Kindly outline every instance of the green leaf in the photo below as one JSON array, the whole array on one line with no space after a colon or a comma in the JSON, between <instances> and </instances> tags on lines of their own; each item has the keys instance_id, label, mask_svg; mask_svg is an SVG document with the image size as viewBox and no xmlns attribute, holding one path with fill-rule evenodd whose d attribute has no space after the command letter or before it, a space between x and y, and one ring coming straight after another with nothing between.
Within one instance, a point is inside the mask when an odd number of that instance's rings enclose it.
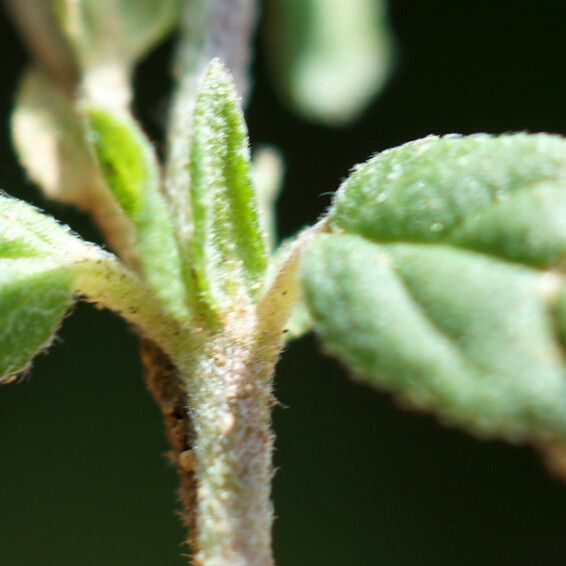
<instances>
[{"instance_id":1,"label":"green leaf","mask_svg":"<svg viewBox=\"0 0 566 566\"><path fill-rule=\"evenodd\" d=\"M276 80L285 96L299 113L312 120L330 124L338 124L351 121L361 113L374 95L381 90L389 74L391 64L392 42L387 23L385 0L275 0L270 23L268 41L272 45L271 53Z\"/></svg>"},{"instance_id":2,"label":"green leaf","mask_svg":"<svg viewBox=\"0 0 566 566\"><path fill-rule=\"evenodd\" d=\"M94 107L86 107L85 114L92 144L100 169L108 187L135 230L136 248L144 277L171 314L181 319L188 317L186 293L177 243L165 200L160 191L160 173L153 148L137 124L129 118L115 115L106 110Z\"/></svg>"},{"instance_id":3,"label":"green leaf","mask_svg":"<svg viewBox=\"0 0 566 566\"><path fill-rule=\"evenodd\" d=\"M202 299L200 303L211 320L231 310L235 302L255 300L261 290L267 263L265 238L261 228L251 176L247 133L243 116L231 79L220 62L213 60L197 96L192 133L189 168L190 178L190 203L194 228L186 261L192 261L196 291Z\"/></svg>"},{"instance_id":4,"label":"green leaf","mask_svg":"<svg viewBox=\"0 0 566 566\"><path fill-rule=\"evenodd\" d=\"M74 261L89 255L92 248L73 235L70 230L26 204L0 194L0 381L9 380L12 375L25 370L35 355L47 347L73 300L72 278L68 265Z\"/></svg>"},{"instance_id":5,"label":"green leaf","mask_svg":"<svg viewBox=\"0 0 566 566\"><path fill-rule=\"evenodd\" d=\"M566 334L566 295L563 259L566 255L566 232L563 221L566 213L566 140L555 136L522 134L496 137L484 136L428 138L382 153L356 169L337 194L330 216L333 234L319 238L306 253L302 276L309 308L326 348L349 366L358 378L395 393L405 404L430 411L481 436L545 442L566 435L566 371L564 341Z\"/></svg>"},{"instance_id":6,"label":"green leaf","mask_svg":"<svg viewBox=\"0 0 566 566\"><path fill-rule=\"evenodd\" d=\"M54 219L41 213L28 204L9 197L0 191L0 258L6 259L29 258L54 258L63 256L74 257L84 255L87 245L72 233L70 229L57 223Z\"/></svg>"},{"instance_id":7,"label":"green leaf","mask_svg":"<svg viewBox=\"0 0 566 566\"><path fill-rule=\"evenodd\" d=\"M56 263L25 260L0 258L0 383L11 381L15 375L25 371L35 356L49 346L67 311L73 302L72 278L67 270L59 268Z\"/></svg>"},{"instance_id":8,"label":"green leaf","mask_svg":"<svg viewBox=\"0 0 566 566\"><path fill-rule=\"evenodd\" d=\"M143 282L112 256L94 245L84 242L64 226L25 203L0 194L0 383L11 381L15 375L26 370L35 356L48 347L64 316L77 296L112 309L134 324L150 339L170 355L175 355L180 328L175 319L164 313L163 308Z\"/></svg>"}]
</instances>

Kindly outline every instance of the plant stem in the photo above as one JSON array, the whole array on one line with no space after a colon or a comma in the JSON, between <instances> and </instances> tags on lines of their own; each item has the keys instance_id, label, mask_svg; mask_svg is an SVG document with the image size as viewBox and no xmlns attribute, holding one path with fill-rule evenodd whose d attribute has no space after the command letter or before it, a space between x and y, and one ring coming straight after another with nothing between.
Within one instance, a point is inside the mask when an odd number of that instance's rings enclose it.
<instances>
[{"instance_id":1,"label":"plant stem","mask_svg":"<svg viewBox=\"0 0 566 566\"><path fill-rule=\"evenodd\" d=\"M322 221L299 236L259 305L251 307L236 306L221 331L202 337L204 346L196 358L187 350L187 360L177 359L177 365L188 392L188 414L195 440L190 459L194 464L197 490L196 497L196 510L187 510L192 517L195 564L210 566L272 566L271 535L273 512L270 496L271 491L273 438L270 422L270 412L273 404L272 383L276 364L284 344L284 329L299 292L297 274L301 252L315 235L326 229L326 222Z\"/></svg>"},{"instance_id":2,"label":"plant stem","mask_svg":"<svg viewBox=\"0 0 566 566\"><path fill-rule=\"evenodd\" d=\"M139 334L155 343L172 359L179 358L182 352L198 350L201 346L199 338L179 321L164 312L163 307L143 281L114 258L94 252L93 256L71 261L70 265L76 269L74 283L76 293L84 295L86 301L96 302L99 306L108 308L119 314L138 329Z\"/></svg>"},{"instance_id":3,"label":"plant stem","mask_svg":"<svg viewBox=\"0 0 566 566\"><path fill-rule=\"evenodd\" d=\"M196 532L191 536L196 543L195 563L210 566L268 566L274 563L271 554L271 529L273 513L270 495L273 437L270 427L271 389L273 372L276 359L263 359L259 356L256 324L251 316L233 322L219 334L210 337L204 352L181 370L187 385L189 400L189 413L196 437L194 455L197 489Z\"/></svg>"}]
</instances>

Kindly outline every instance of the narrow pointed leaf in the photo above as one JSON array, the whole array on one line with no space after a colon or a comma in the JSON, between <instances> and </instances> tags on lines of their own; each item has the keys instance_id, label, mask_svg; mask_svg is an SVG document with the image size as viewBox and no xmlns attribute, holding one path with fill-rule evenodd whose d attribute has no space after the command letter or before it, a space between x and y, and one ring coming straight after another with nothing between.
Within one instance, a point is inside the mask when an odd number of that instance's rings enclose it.
<instances>
[{"instance_id":1,"label":"narrow pointed leaf","mask_svg":"<svg viewBox=\"0 0 566 566\"><path fill-rule=\"evenodd\" d=\"M93 149L103 177L110 191L134 228L137 252L144 277L170 312L180 318L187 318L186 295L177 243L165 200L160 191L159 169L153 147L133 120L115 115L104 109L89 107L85 111Z\"/></svg>"},{"instance_id":2,"label":"narrow pointed leaf","mask_svg":"<svg viewBox=\"0 0 566 566\"><path fill-rule=\"evenodd\" d=\"M484 136L428 138L382 153L354 170L337 194L330 216L333 235L321 237L308 251L303 264L303 281L309 309L327 350L347 364L358 378L392 392L407 405L435 412L443 420L464 427L478 435L544 443L566 436L566 369L564 343L566 332L566 292L563 259L566 255L566 140L556 136L520 134L500 137Z\"/></svg>"},{"instance_id":3,"label":"narrow pointed leaf","mask_svg":"<svg viewBox=\"0 0 566 566\"><path fill-rule=\"evenodd\" d=\"M380 91L387 78L391 67L392 47L391 35L387 25L385 0L273 0L272 17L267 27L269 34L267 40L270 45L276 80L285 96L297 111L312 120L330 124L341 124L355 119L376 93Z\"/></svg>"},{"instance_id":4,"label":"narrow pointed leaf","mask_svg":"<svg viewBox=\"0 0 566 566\"><path fill-rule=\"evenodd\" d=\"M194 266L195 287L201 298L203 307L214 317L230 308L234 301L255 299L260 291L267 264L265 240L258 214L256 198L251 177L249 151L245 123L231 79L221 64L215 60L210 66L204 82L198 93L193 123L189 169L190 177L190 202L194 228L188 257Z\"/></svg>"},{"instance_id":5,"label":"narrow pointed leaf","mask_svg":"<svg viewBox=\"0 0 566 566\"><path fill-rule=\"evenodd\" d=\"M252 38L260 4L257 0L188 0L182 2L182 6L174 64L175 81L168 120L164 191L174 215L173 220L180 240L186 242L190 227L186 221L189 206L187 191L189 175L187 164L190 152L191 130L197 91L212 59L221 59L232 75L237 91L243 98L244 107L249 97L251 73Z\"/></svg>"}]
</instances>

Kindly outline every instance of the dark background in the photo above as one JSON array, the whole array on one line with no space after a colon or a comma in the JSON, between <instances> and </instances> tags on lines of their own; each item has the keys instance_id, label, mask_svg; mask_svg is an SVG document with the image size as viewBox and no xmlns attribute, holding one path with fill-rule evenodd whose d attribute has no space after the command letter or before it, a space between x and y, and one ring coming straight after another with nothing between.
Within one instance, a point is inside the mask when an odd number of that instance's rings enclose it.
<instances>
[{"instance_id":1,"label":"dark background","mask_svg":"<svg viewBox=\"0 0 566 566\"><path fill-rule=\"evenodd\" d=\"M433 419L399 411L388 397L349 382L342 368L318 353L315 340L309 336L292 345L279 366L275 388L282 405L274 413L277 447L275 548L279 566L353 565L419 566L446 565L556 565L566 563L566 486L546 474L532 450L478 441L438 425ZM0 388L0 566L132 566L181 565L183 531L174 513L176 478L162 456L166 448L160 417L142 383L136 342L123 323L108 313L79 305L65 323L57 347L36 362L33 374L20 385ZM315 219L330 199L322 194L334 189L352 166L374 152L430 133L532 131L566 133L566 9L560 0L500 2L478 0L474 2L393 0L391 9L399 50L396 74L385 91L356 126L334 130L313 126L293 116L278 102L265 75L265 60L258 55L255 93L248 113L252 142L269 142L282 148L288 163L287 187L280 201L281 231L287 235ZM90 239L98 238L89 221L70 210L44 201L26 181L9 144L8 119L17 80L27 56L5 17L0 24L0 188L46 208ZM172 45L164 45L143 65L139 75L139 111L150 133L160 138L169 84L165 69Z\"/></svg>"}]
</instances>

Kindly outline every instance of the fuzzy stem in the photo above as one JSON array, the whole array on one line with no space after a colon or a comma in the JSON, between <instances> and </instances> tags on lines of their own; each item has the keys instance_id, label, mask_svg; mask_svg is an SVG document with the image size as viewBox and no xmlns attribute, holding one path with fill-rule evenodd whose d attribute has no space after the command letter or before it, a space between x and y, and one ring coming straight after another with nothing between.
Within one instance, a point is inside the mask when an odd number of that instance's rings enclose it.
<instances>
[{"instance_id":1,"label":"fuzzy stem","mask_svg":"<svg viewBox=\"0 0 566 566\"><path fill-rule=\"evenodd\" d=\"M114 258L104 255L98 256L93 253L93 257L70 261L70 267L75 270L74 285L76 293L82 295L85 300L110 309L119 314L138 329L140 335L154 342L172 359L178 359L188 352L200 349L200 339L182 323L164 312L163 307L148 288L146 284Z\"/></svg>"},{"instance_id":2,"label":"fuzzy stem","mask_svg":"<svg viewBox=\"0 0 566 566\"><path fill-rule=\"evenodd\" d=\"M210 566L269 566L273 564L271 552L271 529L273 513L270 495L273 437L270 427L271 388L275 359L262 359L257 347L255 320L250 316L234 322L217 335L210 336L204 351L197 361L191 360L187 367L181 369L189 394L189 415L194 428L196 440L194 450L197 491L196 531L192 536L196 543L195 564Z\"/></svg>"},{"instance_id":3,"label":"fuzzy stem","mask_svg":"<svg viewBox=\"0 0 566 566\"><path fill-rule=\"evenodd\" d=\"M235 309L222 330L215 334L209 333L203 340L204 347L196 359L177 360L178 368L187 388L190 420L196 437L190 460L195 464L197 492L193 539L195 543L195 564L207 566L269 566L273 564L271 549L272 504L270 500L272 468L273 436L270 423L270 411L273 404L272 385L274 370L284 343L284 329L298 294L297 272L302 251L315 235L327 228L324 221L304 232L291 248L276 277L256 307Z\"/></svg>"}]
</instances>

